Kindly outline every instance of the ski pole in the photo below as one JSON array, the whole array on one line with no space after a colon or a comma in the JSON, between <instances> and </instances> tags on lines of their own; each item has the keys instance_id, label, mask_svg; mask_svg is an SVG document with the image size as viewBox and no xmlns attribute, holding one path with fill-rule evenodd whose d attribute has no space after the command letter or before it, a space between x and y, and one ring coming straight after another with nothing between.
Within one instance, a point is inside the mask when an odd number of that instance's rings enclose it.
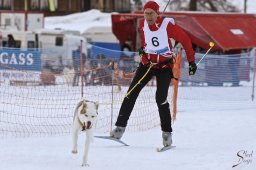
<instances>
[{"instance_id":1,"label":"ski pole","mask_svg":"<svg viewBox=\"0 0 256 170\"><path fill-rule=\"evenodd\" d=\"M209 45L210 47L207 51L199 61L196 65L198 66L200 63L204 58L210 51L214 46L215 45L214 42L210 42Z\"/></svg>"},{"instance_id":2,"label":"ski pole","mask_svg":"<svg viewBox=\"0 0 256 170\"><path fill-rule=\"evenodd\" d=\"M170 2L170 0L169 0L166 5L160 16L161 18L164 13L166 9Z\"/></svg>"}]
</instances>

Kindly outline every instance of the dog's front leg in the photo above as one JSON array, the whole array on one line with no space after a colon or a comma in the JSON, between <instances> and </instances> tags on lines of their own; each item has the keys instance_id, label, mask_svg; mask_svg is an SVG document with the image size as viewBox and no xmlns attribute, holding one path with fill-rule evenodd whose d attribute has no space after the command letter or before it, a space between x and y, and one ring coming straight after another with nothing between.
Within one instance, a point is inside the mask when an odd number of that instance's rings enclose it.
<instances>
[{"instance_id":1,"label":"dog's front leg","mask_svg":"<svg viewBox=\"0 0 256 170\"><path fill-rule=\"evenodd\" d=\"M73 146L72 153L75 154L77 153L77 145L78 137L79 133L78 135L80 128L81 130L81 126L78 121L77 116L74 121L73 128L73 136L72 134Z\"/></svg>"},{"instance_id":2,"label":"dog's front leg","mask_svg":"<svg viewBox=\"0 0 256 170\"><path fill-rule=\"evenodd\" d=\"M85 147L84 151L83 160L82 166L89 166L89 164L87 163L89 148L93 138L93 134L91 130L87 130L86 135Z\"/></svg>"}]
</instances>

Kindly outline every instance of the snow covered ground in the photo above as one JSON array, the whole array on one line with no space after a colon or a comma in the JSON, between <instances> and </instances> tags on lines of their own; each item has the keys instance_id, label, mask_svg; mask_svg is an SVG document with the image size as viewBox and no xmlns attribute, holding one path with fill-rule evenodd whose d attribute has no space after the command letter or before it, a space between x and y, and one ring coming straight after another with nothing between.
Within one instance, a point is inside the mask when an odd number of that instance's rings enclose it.
<instances>
[{"instance_id":1,"label":"snow covered ground","mask_svg":"<svg viewBox=\"0 0 256 170\"><path fill-rule=\"evenodd\" d=\"M108 140L96 139L91 146L89 154L89 161L90 167L80 167L81 163L84 140L84 135L80 135L79 145L78 148L80 152L76 155L71 154L71 135L63 136L41 137L17 138L5 138L0 140L0 170L69 170L73 169L118 170L140 170L144 169L151 170L159 169L164 170L170 169L181 170L186 170L190 169L197 170L256 170L256 128L255 124L256 120L256 101L250 101L251 86L242 86L240 87L180 87L179 94L179 111L177 116L177 120L173 126L174 130L173 138L176 148L162 153L156 152L156 147L161 146L161 132L160 127L141 132L140 131L134 132L127 131L122 139L130 145L127 147ZM234 168L231 167L236 164L240 164Z\"/></svg>"}]
</instances>

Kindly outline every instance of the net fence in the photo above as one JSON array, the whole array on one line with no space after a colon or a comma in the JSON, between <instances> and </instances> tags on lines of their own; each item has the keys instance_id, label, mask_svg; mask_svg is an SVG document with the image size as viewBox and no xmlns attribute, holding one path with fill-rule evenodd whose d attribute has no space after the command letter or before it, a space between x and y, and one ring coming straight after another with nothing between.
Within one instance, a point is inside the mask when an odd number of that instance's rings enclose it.
<instances>
[{"instance_id":1,"label":"net fence","mask_svg":"<svg viewBox=\"0 0 256 170\"><path fill-rule=\"evenodd\" d=\"M40 49L36 50L30 49L0 49L0 136L15 136L19 137L36 136L59 135L70 134L72 127L74 110L76 105L83 95L86 100L99 101L99 114L96 129L99 132L109 132L114 125L116 119L123 99L136 69L138 65L138 53L115 51L95 46L92 46L91 51L73 50L70 56L51 56L52 49ZM192 77L188 76L188 65L184 56L181 62L181 77L179 83L178 108L178 112L186 111L186 105L192 105L188 108L206 110L216 109L216 103L219 109L228 109L244 102L245 108L252 107L250 97L252 86L253 68L255 67L253 57L247 54L243 54L238 56L219 56L209 55L200 64L196 75ZM142 131L156 127L160 124L157 106L155 100L156 83L153 78L142 91L138 98L127 127L129 131ZM173 84L171 83L168 98L173 108ZM238 93L236 87L243 91L242 95ZM197 54L197 61L203 55ZM80 74L80 69L83 65L83 74ZM213 93L206 98L205 93Z\"/></svg>"}]
</instances>

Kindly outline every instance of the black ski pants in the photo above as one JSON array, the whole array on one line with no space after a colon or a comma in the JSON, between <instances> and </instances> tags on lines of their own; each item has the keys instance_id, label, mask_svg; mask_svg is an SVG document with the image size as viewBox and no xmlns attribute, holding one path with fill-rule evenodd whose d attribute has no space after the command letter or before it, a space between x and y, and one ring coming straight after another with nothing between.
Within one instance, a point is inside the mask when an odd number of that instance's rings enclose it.
<instances>
[{"instance_id":1,"label":"black ski pants","mask_svg":"<svg viewBox=\"0 0 256 170\"><path fill-rule=\"evenodd\" d=\"M171 117L171 115L168 100L167 102L168 91L171 80L173 77L172 69L168 68L162 69L156 69L152 68L149 72L144 78L128 96L124 98L119 113L116 124L115 125L117 126L126 127L127 125L128 120L134 107L136 100L140 92L147 83L151 80L153 76L157 76L156 77L157 88L155 97L159 112L160 119L161 123L161 127L162 131L167 132L172 132ZM142 78L149 68L145 66L141 64L140 64L136 71L135 75L131 83L128 91L136 85L138 81Z\"/></svg>"}]
</instances>

